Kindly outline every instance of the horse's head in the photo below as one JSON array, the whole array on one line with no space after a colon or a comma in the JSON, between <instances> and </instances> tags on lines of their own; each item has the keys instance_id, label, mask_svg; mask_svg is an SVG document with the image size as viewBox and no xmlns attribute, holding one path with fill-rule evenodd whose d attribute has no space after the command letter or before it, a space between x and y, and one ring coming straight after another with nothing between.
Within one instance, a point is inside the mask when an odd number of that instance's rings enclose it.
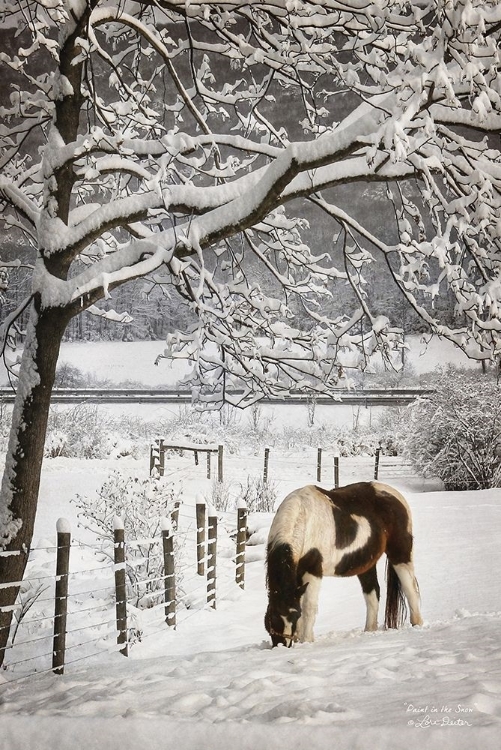
<instances>
[{"instance_id":1,"label":"horse's head","mask_svg":"<svg viewBox=\"0 0 501 750\"><path fill-rule=\"evenodd\" d=\"M300 600L305 591L308 584L306 583L287 595L277 591L270 591L269 602L264 621L266 630L270 634L273 647L280 645L291 647L293 642L297 639L296 632L298 622L301 616L301 607Z\"/></svg>"}]
</instances>

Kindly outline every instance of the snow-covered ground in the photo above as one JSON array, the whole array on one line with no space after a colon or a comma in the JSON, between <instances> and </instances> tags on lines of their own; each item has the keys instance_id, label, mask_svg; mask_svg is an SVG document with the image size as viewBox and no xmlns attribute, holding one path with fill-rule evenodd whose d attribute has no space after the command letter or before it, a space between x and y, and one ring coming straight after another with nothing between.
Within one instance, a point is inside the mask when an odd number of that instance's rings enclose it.
<instances>
[{"instance_id":1,"label":"snow-covered ground","mask_svg":"<svg viewBox=\"0 0 501 750\"><path fill-rule=\"evenodd\" d=\"M96 747L135 750L139 747L217 750L295 747L313 749L383 748L387 750L407 748L498 748L501 729L501 652L499 646L501 591L496 579L500 564L501 490L448 493L401 478L393 483L405 490L414 514L416 568L421 588L424 627L363 633L364 604L357 580L324 580L314 643L271 650L263 625L266 597L264 583L264 542L271 514L253 515L250 522L256 544L249 546L245 591L232 587L221 593L217 610L201 609L180 617L176 632L160 626L150 638L146 621L144 640L131 648L129 659L111 652L68 666L64 677L44 673L19 680L20 672L6 670L0 690L0 749L5 750L85 750ZM145 467L127 458L123 464L58 459L46 462L34 544L54 540L55 519L66 515L76 530L75 511L68 501L75 492L90 493L100 485L112 465L126 472ZM209 485L185 458L171 458L167 470L184 481L185 519L198 494L209 490ZM278 484L281 495L309 480L299 457L290 463L289 477ZM237 457L226 466L230 483L237 480L249 458Z\"/></svg>"},{"instance_id":2,"label":"snow-covered ground","mask_svg":"<svg viewBox=\"0 0 501 750\"><path fill-rule=\"evenodd\" d=\"M67 343L62 346L60 364L65 362L103 379L109 379L113 382L124 382L128 380L137 380L147 386L173 385L185 375L188 370L187 364L181 360L174 361L159 359L158 366L154 364L157 358L164 350L163 342L154 341L142 342L107 342ZM411 335L408 340L409 351L407 355L407 361L412 367L414 372L418 375L434 370L438 363L444 365L449 362L464 366L479 366L448 341L435 337L430 340Z\"/></svg>"},{"instance_id":3,"label":"snow-covered ground","mask_svg":"<svg viewBox=\"0 0 501 750\"><path fill-rule=\"evenodd\" d=\"M264 545L272 514L251 515L252 546L248 546L245 591L229 584L228 537L220 543L218 599L218 608L180 609L176 631L164 626L161 613L144 613L144 640L134 644L127 659L113 649L114 637L98 641L98 655L68 664L64 676L54 676L50 671L50 626L44 632L34 622L29 635L40 647L38 660L6 670L0 678L0 750L87 750L91 748L206 750L252 750L290 746L299 750L437 748L448 750L498 748L501 731L501 652L499 648L501 593L496 577L501 565L501 490L445 494L436 483L401 477L385 478L407 494L414 516L416 570L421 587L424 627L363 633L364 604L357 580L324 580L314 643L272 650L263 625L266 597L264 581ZM145 460L85 461L63 458L45 461L34 547L53 547L57 518L68 517L75 537L85 544L91 539L78 527L75 508L69 501L77 493L91 496L113 469L146 474ZM66 344L61 359L114 382L132 379L147 385L174 384L182 372L163 361L157 368L152 364L162 346L157 342L138 344ZM201 465L196 471L186 457L172 457L168 463L169 476L182 481L184 502L180 520L193 531L193 505L200 494L210 496L211 486ZM281 464L276 481L278 496L315 479L314 450L289 456ZM99 571L79 583L84 590L95 588L95 596L74 598L69 617L72 629L93 627L89 606L101 603ZM433 342L423 355L417 341L411 360L416 373L431 371L438 362L458 361L458 355L442 342ZM248 473L262 471L262 457L234 456L225 463L225 475L234 494ZM42 549L33 559L36 574L54 575L53 553ZM88 570L96 560L84 545L72 555L72 570ZM17 648L23 657L26 632L20 629ZM364 478L342 469L341 482ZM12 664L16 659L14 648L6 661Z\"/></svg>"},{"instance_id":4,"label":"snow-covered ground","mask_svg":"<svg viewBox=\"0 0 501 750\"><path fill-rule=\"evenodd\" d=\"M165 349L164 343L160 341L126 342L104 342L63 343L59 361L60 365L66 363L79 368L83 372L102 380L108 380L113 383L132 381L140 382L144 387L173 386L188 372L188 365L181 360L173 361L161 358L155 366L155 362ZM465 356L458 348L446 340L433 338L429 341L416 335L408 337L409 352L406 356L406 360L417 375L433 371L438 364L444 365L450 362L458 365L479 367L479 365ZM2 364L0 364L0 384L6 384L8 379Z\"/></svg>"}]
</instances>

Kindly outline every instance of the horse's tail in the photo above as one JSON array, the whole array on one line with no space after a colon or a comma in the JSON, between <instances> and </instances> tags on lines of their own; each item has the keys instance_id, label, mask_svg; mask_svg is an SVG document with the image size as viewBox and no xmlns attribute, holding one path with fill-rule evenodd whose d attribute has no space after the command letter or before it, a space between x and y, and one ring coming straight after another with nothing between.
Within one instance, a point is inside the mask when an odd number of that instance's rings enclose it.
<instances>
[{"instance_id":1,"label":"horse's tail","mask_svg":"<svg viewBox=\"0 0 501 750\"><path fill-rule=\"evenodd\" d=\"M400 580L393 566L387 559L386 568L386 574L387 592L385 612L385 628L398 628L402 626L407 613L407 608L401 585Z\"/></svg>"}]
</instances>

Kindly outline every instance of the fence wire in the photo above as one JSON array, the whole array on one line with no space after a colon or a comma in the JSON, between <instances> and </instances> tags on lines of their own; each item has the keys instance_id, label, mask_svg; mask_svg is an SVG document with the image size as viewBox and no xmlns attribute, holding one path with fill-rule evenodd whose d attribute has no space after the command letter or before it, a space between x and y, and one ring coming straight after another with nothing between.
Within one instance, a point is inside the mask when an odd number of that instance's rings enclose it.
<instances>
[{"instance_id":1,"label":"fence wire","mask_svg":"<svg viewBox=\"0 0 501 750\"><path fill-rule=\"evenodd\" d=\"M111 563L67 572L70 587L67 594L68 608L67 619L65 668L82 661L108 652L109 648L104 647L109 638L117 635L116 621L111 614L115 606L114 595L115 583L114 579L115 565ZM50 642L53 637L52 629L40 636L31 632L49 623L49 627L54 624L55 589L56 575L40 575L36 574L25 579L25 583L53 582L53 595L36 598L31 610L12 624L15 640L4 647L6 653L5 668L19 679L35 672L30 664L37 664L36 674L50 672L51 668L44 666L53 656L53 651L43 650L40 654L37 644ZM166 609L172 601L165 601L165 585L171 576L164 573L134 580L135 590L158 585L158 589L142 594L142 601L150 604L141 611L129 603L128 607L133 615L129 617L128 628L131 639L136 637L140 640L171 630L166 623ZM177 580L176 613L176 628L207 607L207 576L211 571L206 554L204 561L205 576L200 576L195 572L190 575L187 561L179 561L174 575ZM187 539L191 537L193 550L191 565L194 571L197 565L195 509L183 506L179 513L179 528L174 533L174 539L184 547ZM219 581L216 586L218 598L224 596L226 590L231 591L229 584L232 575L227 566L234 566L236 555L230 555L221 558L218 568ZM126 540L126 546L131 551L146 543L161 547L163 538ZM81 591L73 588L76 583L85 581L90 576L97 576L97 581L109 580L104 583ZM103 650L74 658L72 654L98 643L103 643ZM87 601L97 595L102 595L93 605L78 608L78 601ZM136 569L145 559L127 559L126 567ZM85 634L89 635L106 626L109 631L98 633L94 638L85 638ZM87 622L81 626L77 624L83 614ZM227 536L224 524L220 524L220 533ZM50 548L55 563L56 545ZM28 675L17 675L27 667ZM16 605L18 610L24 607L20 600ZM51 614L45 613L48 606L53 610ZM79 543L75 541L71 547L79 547ZM100 616L95 622L93 615ZM106 618L106 610L111 615ZM28 649L34 653L28 654Z\"/></svg>"}]
</instances>

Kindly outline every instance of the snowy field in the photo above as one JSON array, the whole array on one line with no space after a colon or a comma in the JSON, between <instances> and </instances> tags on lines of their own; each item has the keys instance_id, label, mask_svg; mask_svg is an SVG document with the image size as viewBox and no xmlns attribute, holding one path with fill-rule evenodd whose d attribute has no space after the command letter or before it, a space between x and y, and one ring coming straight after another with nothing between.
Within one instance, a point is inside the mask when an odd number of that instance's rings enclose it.
<instances>
[{"instance_id":1,"label":"snowy field","mask_svg":"<svg viewBox=\"0 0 501 750\"><path fill-rule=\"evenodd\" d=\"M175 388L189 371L187 362L162 359L155 365L156 358L164 351L163 341L145 341L141 342L109 342L63 343L59 362L60 366L66 364L76 367L85 375L94 380L107 381L111 384L124 384L132 381L146 388L165 387ZM435 338L425 340L418 336L409 336L407 341L409 348L406 359L413 375L419 376L433 372L439 363L442 367L449 363L460 366L481 368L479 363L468 359L464 354L448 341ZM315 410L315 420L317 424L335 423L340 428L371 428L383 414L384 408L377 406L356 406L333 402L329 404L317 404ZM123 413L149 422L168 421L177 417L186 406L183 401L179 406L175 404L143 403L132 402L125 405L100 405L104 412L112 417ZM269 405L265 403L260 406L264 420L273 423L276 428L294 428L300 425L308 426L308 405L292 410L290 404ZM0 361L0 385L7 383L7 375ZM237 410L237 418L246 422L247 413ZM376 356L374 364L379 371L381 367Z\"/></svg>"},{"instance_id":2,"label":"snowy field","mask_svg":"<svg viewBox=\"0 0 501 750\"><path fill-rule=\"evenodd\" d=\"M136 381L146 387L175 386L189 370L185 362L178 360L173 362L162 358L155 366L156 358L163 353L165 347L162 341L144 341L142 342L93 342L63 343L59 363L66 363L79 368L82 372L113 383L124 383L128 381ZM480 366L470 360L448 341L434 338L427 343L418 336L408 336L409 349L407 360L411 365L415 374L419 375L433 371L438 364L444 365L450 362L465 366ZM0 363L0 384L7 384L7 374Z\"/></svg>"},{"instance_id":3,"label":"snowy field","mask_svg":"<svg viewBox=\"0 0 501 750\"><path fill-rule=\"evenodd\" d=\"M216 611L205 607L180 614L176 631L159 626L149 638L149 612L144 615L144 639L133 646L127 659L115 651L109 641L96 657L69 664L63 677L47 672L51 658L36 662L37 674L9 668L0 676L0 750L85 750L103 748L126 750L173 748L177 750L252 750L291 747L300 750L392 750L432 748L443 750L495 750L501 735L501 651L499 647L501 591L496 578L501 565L501 490L445 493L433 482L401 477L383 477L406 494L414 516L416 570L422 594L423 627L364 634L365 607L357 579L323 581L315 643L272 650L263 623L266 602L264 560L265 541L272 514L251 514L252 545L247 547L246 588L220 587ZM45 461L33 547L49 547L55 544L55 523L60 516L68 519L76 537L85 544L91 541L77 525L76 510L69 500L77 494L92 495L113 469L146 475L145 460L89 461L59 458ZM176 381L169 378L152 365L159 343L123 345L65 345L62 359L115 382L129 377L149 385ZM183 457L170 458L167 472L183 485L182 523L193 516L193 506L199 496L210 493L210 482ZM288 456L288 470L277 478L278 496L314 480L314 463L309 455ZM235 489L249 470L260 471L250 456L236 456L224 466L229 483ZM414 371L428 371L445 360L443 341L434 350L413 357ZM81 598L71 613L72 628L89 626L88 600ZM42 551L35 560L38 573L54 574L54 558ZM72 568L88 569L92 553L84 546L72 559ZM223 539L218 570L224 572L226 543ZM342 482L368 478L341 471ZM98 574L89 583L99 588Z\"/></svg>"},{"instance_id":4,"label":"snowy field","mask_svg":"<svg viewBox=\"0 0 501 750\"><path fill-rule=\"evenodd\" d=\"M18 680L19 674L5 671L0 691L0 749L5 750L86 750L100 747L135 750L139 747L216 750L295 747L301 749L404 748L498 748L501 729L501 652L499 648L501 593L496 576L501 564L501 491L448 493L402 480L392 482L406 492L414 515L416 568L421 588L424 627L363 633L364 605L357 579L324 581L314 643L272 650L262 622L266 604L264 581L264 542L272 514L256 514L249 519L256 544L249 546L245 591L234 588L220 598L216 611L205 608L180 621L176 632L163 629L133 646L128 659L116 653L103 652L99 658L69 666L64 676L41 674ZM93 493L115 463L57 459L46 462L34 546L46 540L54 544L54 522L65 515L76 530L75 508L67 501L76 493ZM186 511L208 487L181 458L169 461L168 471L183 480ZM304 483L300 456L287 481L280 482L281 495ZM121 465L124 472L145 471L142 465L127 458ZM245 459L227 465L232 480L242 471Z\"/></svg>"},{"instance_id":5,"label":"snowy field","mask_svg":"<svg viewBox=\"0 0 501 750\"><path fill-rule=\"evenodd\" d=\"M155 360L164 351L163 342L153 341L125 343L121 342L67 343L63 345L60 360L78 367L84 371L115 382L137 380L146 386L173 385L185 375L188 369L186 363L178 360L173 362L162 358L155 367ZM418 375L434 370L438 363L444 365L448 362L464 365L478 366L461 353L452 343L435 337L428 342L423 340L418 336L410 336L408 340L409 350L407 360L412 366L414 372Z\"/></svg>"}]
</instances>

